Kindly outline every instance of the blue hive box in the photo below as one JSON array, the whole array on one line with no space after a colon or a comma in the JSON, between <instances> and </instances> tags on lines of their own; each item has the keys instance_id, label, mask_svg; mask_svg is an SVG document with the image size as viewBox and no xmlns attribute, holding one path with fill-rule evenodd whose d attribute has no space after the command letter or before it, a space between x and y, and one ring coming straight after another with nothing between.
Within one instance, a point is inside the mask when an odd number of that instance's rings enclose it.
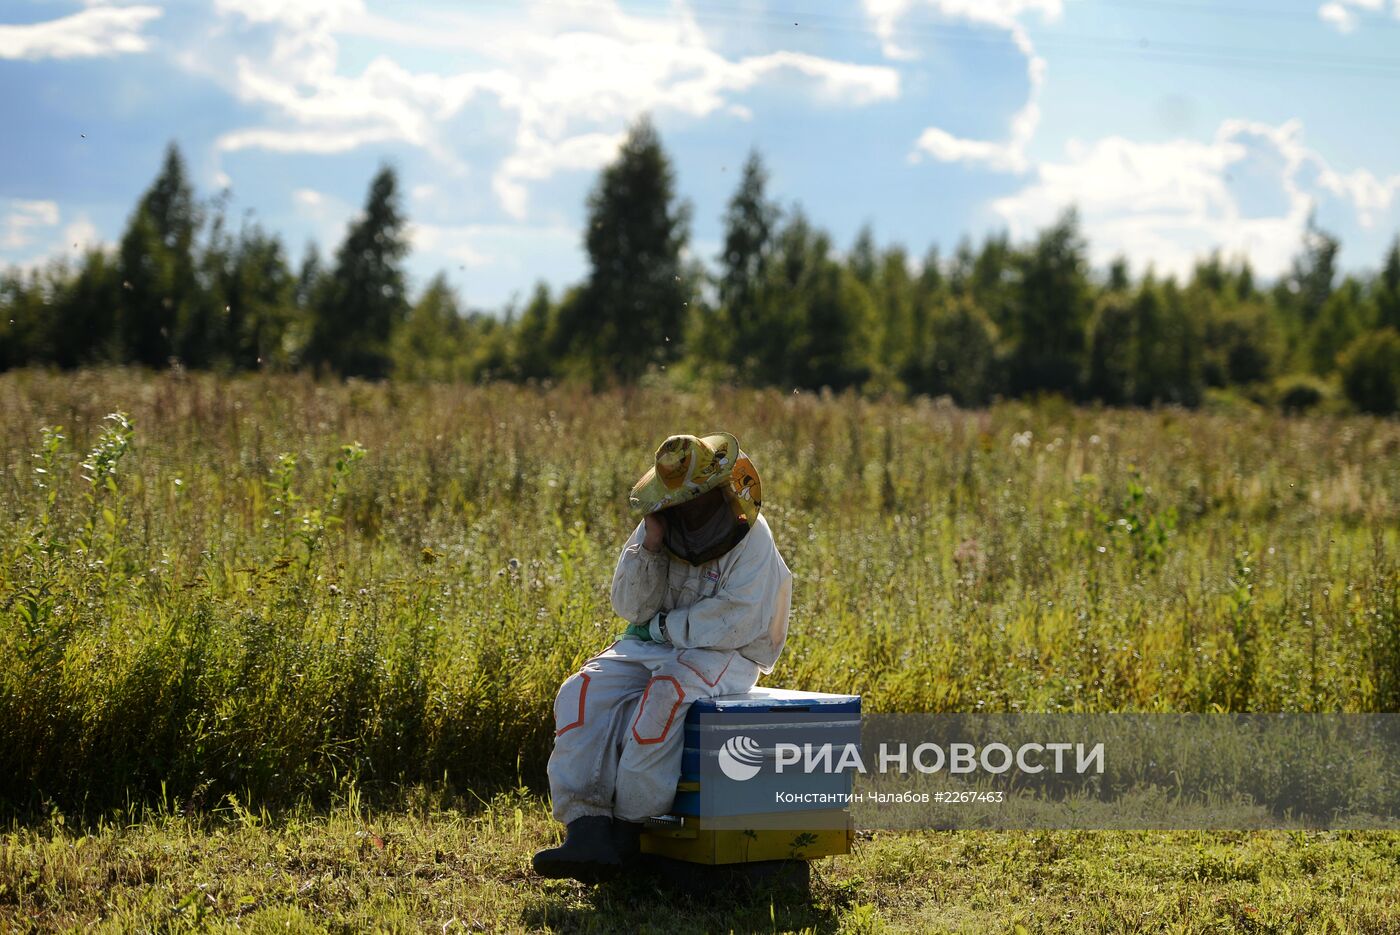
<instances>
[{"instance_id":1,"label":"blue hive box","mask_svg":"<svg viewBox=\"0 0 1400 935\"><path fill-rule=\"evenodd\" d=\"M775 744L814 745L860 743L860 696L758 688L749 692L694 702L687 716L681 778L671 814L649 820L641 838L642 852L692 863L716 865L753 865L806 860L849 853L854 837L848 805L805 801L805 793L851 793L852 772L807 772L795 769L776 775ZM719 750L726 738L744 736L751 761L762 765L756 775L741 781L718 775ZM793 792L795 801L775 804L774 783Z\"/></svg>"},{"instance_id":2,"label":"blue hive box","mask_svg":"<svg viewBox=\"0 0 1400 935\"><path fill-rule=\"evenodd\" d=\"M781 689L756 688L745 694L714 697L693 703L686 719L681 784L671 813L710 818L698 787L703 777L702 751L714 758L720 745L714 738L739 733L754 738L768 764L772 763L774 742L780 741L805 745L859 743L861 701L858 695L818 693ZM795 792L851 792L851 773L805 775L791 769L783 778L784 787ZM763 806L762 811L831 808L827 804L795 803L777 808ZM740 794L753 787L735 786L727 794Z\"/></svg>"}]
</instances>

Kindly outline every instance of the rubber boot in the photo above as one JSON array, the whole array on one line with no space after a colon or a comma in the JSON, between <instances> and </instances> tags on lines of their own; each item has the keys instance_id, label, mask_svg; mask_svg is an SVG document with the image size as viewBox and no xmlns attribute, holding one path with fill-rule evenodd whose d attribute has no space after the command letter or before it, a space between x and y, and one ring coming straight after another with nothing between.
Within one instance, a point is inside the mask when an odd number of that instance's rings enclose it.
<instances>
[{"instance_id":1,"label":"rubber boot","mask_svg":"<svg viewBox=\"0 0 1400 935\"><path fill-rule=\"evenodd\" d=\"M616 877L622 869L622 861L614 838L612 817L607 816L584 816L567 824L565 840L560 846L539 851L533 857L533 868L539 876L556 879L571 878L586 883L597 883Z\"/></svg>"},{"instance_id":2,"label":"rubber boot","mask_svg":"<svg viewBox=\"0 0 1400 935\"><path fill-rule=\"evenodd\" d=\"M641 861L640 835L644 827L642 823L622 820L614 818L612 824L612 831L615 848L625 868L637 865Z\"/></svg>"}]
</instances>

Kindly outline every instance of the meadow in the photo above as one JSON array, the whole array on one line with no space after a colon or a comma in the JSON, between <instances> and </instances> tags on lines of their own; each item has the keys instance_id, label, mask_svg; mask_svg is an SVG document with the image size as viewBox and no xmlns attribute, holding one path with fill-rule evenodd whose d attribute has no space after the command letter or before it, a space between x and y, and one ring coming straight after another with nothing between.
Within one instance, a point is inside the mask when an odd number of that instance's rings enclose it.
<instances>
[{"instance_id":1,"label":"meadow","mask_svg":"<svg viewBox=\"0 0 1400 935\"><path fill-rule=\"evenodd\" d=\"M1248 407L1190 412L1075 408L1055 398L966 411L938 402L659 385L592 395L568 388L432 386L99 370L0 374L0 809L0 928L362 927L601 930L673 927L674 905L641 886L592 891L528 878L528 854L554 835L542 800L554 688L584 658L621 632L606 595L615 553L633 524L624 496L666 434L722 428L736 434L764 475L764 510L796 579L791 641L768 685L861 693L870 711L1400 711L1400 422L1330 415L1290 418ZM853 857L824 864L811 906L696 907L698 929L1137 931L1400 931L1400 836L1389 834L932 833L870 835Z\"/></svg>"}]
</instances>

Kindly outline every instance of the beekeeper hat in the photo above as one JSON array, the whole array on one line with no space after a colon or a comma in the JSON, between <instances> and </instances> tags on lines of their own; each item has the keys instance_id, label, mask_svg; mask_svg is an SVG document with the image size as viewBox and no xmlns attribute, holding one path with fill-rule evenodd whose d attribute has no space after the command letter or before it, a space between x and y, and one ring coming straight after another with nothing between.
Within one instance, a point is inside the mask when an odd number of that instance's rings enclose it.
<instances>
[{"instance_id":1,"label":"beekeeper hat","mask_svg":"<svg viewBox=\"0 0 1400 935\"><path fill-rule=\"evenodd\" d=\"M684 503L729 482L745 520L751 524L756 521L761 505L761 486L759 476L750 458L740 450L738 440L730 433L719 432L701 436L677 434L666 439L656 451L654 464L633 487L629 499L631 507L644 515Z\"/></svg>"}]
</instances>

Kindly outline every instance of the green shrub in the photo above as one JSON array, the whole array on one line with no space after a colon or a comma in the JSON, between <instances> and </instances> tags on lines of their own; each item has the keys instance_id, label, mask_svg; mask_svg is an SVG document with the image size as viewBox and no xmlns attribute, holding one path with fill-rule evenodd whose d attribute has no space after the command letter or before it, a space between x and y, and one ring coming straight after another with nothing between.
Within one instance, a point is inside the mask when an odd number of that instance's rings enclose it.
<instances>
[{"instance_id":1,"label":"green shrub","mask_svg":"<svg viewBox=\"0 0 1400 935\"><path fill-rule=\"evenodd\" d=\"M1349 345L1340 357L1343 383L1348 399L1361 411L1379 414L1393 414L1400 410L1400 332L1393 328L1388 327L1361 335Z\"/></svg>"},{"instance_id":2,"label":"green shrub","mask_svg":"<svg viewBox=\"0 0 1400 935\"><path fill-rule=\"evenodd\" d=\"M1326 383L1314 377L1303 375L1293 375L1278 379L1273 386L1274 397L1280 409L1287 413L1294 414L1312 410L1328 399L1330 390Z\"/></svg>"}]
</instances>

